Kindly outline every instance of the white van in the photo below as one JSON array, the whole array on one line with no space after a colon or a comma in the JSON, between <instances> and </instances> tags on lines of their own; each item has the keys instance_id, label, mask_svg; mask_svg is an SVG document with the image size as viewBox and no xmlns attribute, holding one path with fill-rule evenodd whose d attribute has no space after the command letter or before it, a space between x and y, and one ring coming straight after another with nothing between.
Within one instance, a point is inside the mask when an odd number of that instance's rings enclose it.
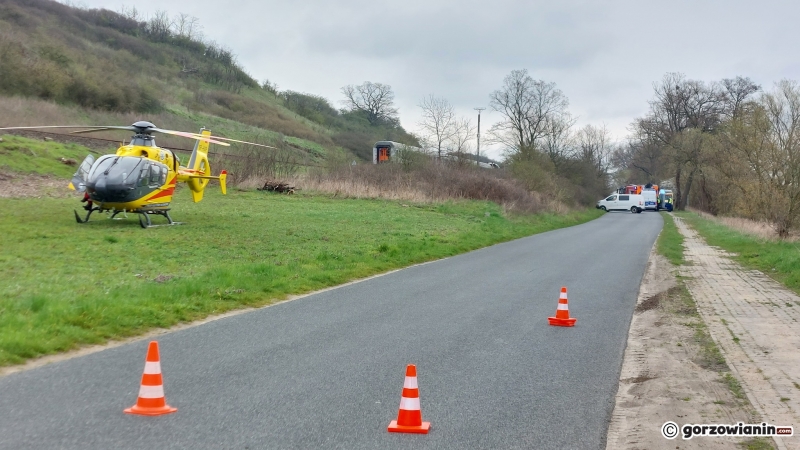
<instances>
[{"instance_id":1,"label":"white van","mask_svg":"<svg viewBox=\"0 0 800 450\"><path fill-rule=\"evenodd\" d=\"M616 210L625 211L629 211L632 213L641 213L645 207L645 202L642 195L634 194L623 194L613 193L607 197L597 202L596 208L606 211L612 211Z\"/></svg>"},{"instance_id":2,"label":"white van","mask_svg":"<svg viewBox=\"0 0 800 450\"><path fill-rule=\"evenodd\" d=\"M657 192L653 189L643 189L641 194L644 199L644 209L647 210L658 211L658 196Z\"/></svg>"}]
</instances>

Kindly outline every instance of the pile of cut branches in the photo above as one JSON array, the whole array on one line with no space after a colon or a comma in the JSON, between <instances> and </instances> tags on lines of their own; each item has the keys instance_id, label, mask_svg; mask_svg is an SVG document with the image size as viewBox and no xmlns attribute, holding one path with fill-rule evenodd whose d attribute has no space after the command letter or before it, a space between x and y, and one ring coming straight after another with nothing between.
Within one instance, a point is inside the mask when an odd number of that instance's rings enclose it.
<instances>
[{"instance_id":1,"label":"pile of cut branches","mask_svg":"<svg viewBox=\"0 0 800 450\"><path fill-rule=\"evenodd\" d=\"M290 186L288 183L276 181L266 181L263 187L256 189L263 191L270 191L282 193L293 194L295 190L295 186Z\"/></svg>"}]
</instances>

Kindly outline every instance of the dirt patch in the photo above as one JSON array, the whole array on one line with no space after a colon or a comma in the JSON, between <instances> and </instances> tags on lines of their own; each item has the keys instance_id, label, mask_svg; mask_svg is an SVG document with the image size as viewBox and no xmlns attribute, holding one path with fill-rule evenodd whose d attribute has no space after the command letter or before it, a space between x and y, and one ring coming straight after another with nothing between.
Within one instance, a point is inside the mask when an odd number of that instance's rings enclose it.
<instances>
[{"instance_id":1,"label":"dirt patch","mask_svg":"<svg viewBox=\"0 0 800 450\"><path fill-rule=\"evenodd\" d=\"M613 413L607 436L607 449L662 449L691 448L728 449L747 440L740 438L695 438L690 441L664 439L661 433L661 426L669 420L680 425L690 423L736 423L740 421L754 422L761 419L745 399L738 398L729 387L723 373L707 368L708 343L703 339L705 327L685 288L674 275L675 268L663 257L652 251L648 264L630 329Z\"/></svg>"},{"instance_id":2,"label":"dirt patch","mask_svg":"<svg viewBox=\"0 0 800 450\"><path fill-rule=\"evenodd\" d=\"M0 171L0 198L39 198L43 197L66 198L81 198L82 194L78 193L67 188L69 181L63 178L50 175L26 174L21 174L5 171Z\"/></svg>"},{"instance_id":3,"label":"dirt patch","mask_svg":"<svg viewBox=\"0 0 800 450\"><path fill-rule=\"evenodd\" d=\"M152 280L155 282L160 283L164 283L174 278L174 277L175 276L171 275L160 274Z\"/></svg>"},{"instance_id":4,"label":"dirt patch","mask_svg":"<svg viewBox=\"0 0 800 450\"><path fill-rule=\"evenodd\" d=\"M643 301L637 304L635 309L635 313L639 313L653 309L659 306L662 301L676 295L679 295L680 287L678 286L673 286L667 290L656 294L649 297Z\"/></svg>"}]
</instances>

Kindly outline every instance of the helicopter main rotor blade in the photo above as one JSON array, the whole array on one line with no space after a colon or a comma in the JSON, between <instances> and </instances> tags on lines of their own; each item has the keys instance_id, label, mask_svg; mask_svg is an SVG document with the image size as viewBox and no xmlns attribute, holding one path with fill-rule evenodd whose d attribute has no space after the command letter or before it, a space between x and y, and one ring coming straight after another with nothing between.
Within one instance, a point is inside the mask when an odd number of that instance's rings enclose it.
<instances>
[{"instance_id":1,"label":"helicopter main rotor blade","mask_svg":"<svg viewBox=\"0 0 800 450\"><path fill-rule=\"evenodd\" d=\"M167 130L156 128L149 129L156 132L184 137L216 144L224 146L231 146L228 143L211 139L209 137L193 133L176 131L172 130Z\"/></svg>"},{"instance_id":2,"label":"helicopter main rotor blade","mask_svg":"<svg viewBox=\"0 0 800 450\"><path fill-rule=\"evenodd\" d=\"M76 131L71 132L71 134L89 133L93 132L97 132L107 130L121 130L132 131L136 132L137 130L136 128L128 126L129 127L115 126L105 126L107 127L102 127Z\"/></svg>"},{"instance_id":3,"label":"helicopter main rotor blade","mask_svg":"<svg viewBox=\"0 0 800 450\"><path fill-rule=\"evenodd\" d=\"M83 128L92 129L83 132L98 131L105 129L115 129L136 130L131 127L102 126L96 126L76 125L74 126L39 126L17 127L8 127L0 128L0 130L14 130L37 129L43 129L66 128Z\"/></svg>"},{"instance_id":4,"label":"helicopter main rotor blade","mask_svg":"<svg viewBox=\"0 0 800 450\"><path fill-rule=\"evenodd\" d=\"M225 141L257 146L266 148L277 149L276 147L272 146L234 139L215 136L205 136L197 133L174 131L176 130L169 130L152 127L146 128L142 128L131 126L99 126L71 125L69 126L39 126L17 127L1 127L0 131L7 130L63 129L76 128L83 128L83 130L74 131L70 134L78 134L112 130L120 130L137 132L156 132L184 137L216 144L224 146L231 146Z\"/></svg>"},{"instance_id":5,"label":"helicopter main rotor blade","mask_svg":"<svg viewBox=\"0 0 800 450\"><path fill-rule=\"evenodd\" d=\"M275 149L277 150L277 148L272 146L244 141L216 136L211 136L212 138L227 141L252 145L268 148Z\"/></svg>"}]
</instances>

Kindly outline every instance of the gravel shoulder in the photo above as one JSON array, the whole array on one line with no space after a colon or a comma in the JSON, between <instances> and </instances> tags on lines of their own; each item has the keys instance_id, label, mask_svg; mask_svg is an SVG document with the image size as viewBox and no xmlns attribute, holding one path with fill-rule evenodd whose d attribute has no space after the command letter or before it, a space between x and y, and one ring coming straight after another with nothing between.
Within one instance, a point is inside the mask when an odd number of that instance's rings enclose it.
<instances>
[{"instance_id":1,"label":"gravel shoulder","mask_svg":"<svg viewBox=\"0 0 800 450\"><path fill-rule=\"evenodd\" d=\"M721 437L697 437L691 440L667 440L661 434L661 425L670 420L680 425L688 423L757 423L764 421L779 425L793 425L796 431L800 422L800 330L797 320L800 316L800 298L760 272L745 270L731 260L725 252L709 246L678 217L674 217L679 230L684 236L687 265L677 268L653 251L641 286L636 309L631 325L607 441L607 449L662 449L685 448L722 449L754 442L750 439ZM800 439L796 436L787 438L761 439L757 444L784 449L800 449Z\"/></svg>"}]
</instances>

